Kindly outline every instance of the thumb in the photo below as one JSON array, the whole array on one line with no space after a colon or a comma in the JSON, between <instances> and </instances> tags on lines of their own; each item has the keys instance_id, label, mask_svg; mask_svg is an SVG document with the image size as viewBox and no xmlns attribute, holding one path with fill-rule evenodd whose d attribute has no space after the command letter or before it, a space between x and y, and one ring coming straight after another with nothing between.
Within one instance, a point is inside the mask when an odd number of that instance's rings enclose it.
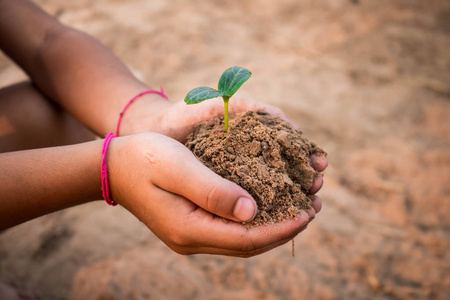
<instances>
[{"instance_id":1,"label":"thumb","mask_svg":"<svg viewBox=\"0 0 450 300\"><path fill-rule=\"evenodd\" d=\"M192 201L206 210L214 214L236 221L243 222L252 220L255 216L257 212L257 205L255 200L241 187L234 183L222 178L208 169L208 171L213 173L203 184L202 189L193 192L193 197ZM198 192L198 196L194 196Z\"/></svg>"},{"instance_id":2,"label":"thumb","mask_svg":"<svg viewBox=\"0 0 450 300\"><path fill-rule=\"evenodd\" d=\"M153 156L158 156L157 160L162 163L152 164L152 182L158 187L172 193L177 194L186 198L200 207L214 214L234 221L243 222L253 219L257 212L257 206L256 202L248 192L238 185L221 177L200 162L187 148L175 141L170 139L169 143L177 143L170 145L164 145L158 153L152 152ZM158 144L162 147L162 142Z\"/></svg>"}]
</instances>

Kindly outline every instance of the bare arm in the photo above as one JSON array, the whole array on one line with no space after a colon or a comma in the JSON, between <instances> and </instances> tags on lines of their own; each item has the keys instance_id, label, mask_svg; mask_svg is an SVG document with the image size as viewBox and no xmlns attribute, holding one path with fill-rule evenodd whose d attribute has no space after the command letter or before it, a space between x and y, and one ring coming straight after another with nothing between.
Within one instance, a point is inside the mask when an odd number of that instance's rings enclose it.
<instances>
[{"instance_id":1,"label":"bare arm","mask_svg":"<svg viewBox=\"0 0 450 300\"><path fill-rule=\"evenodd\" d=\"M205 253L240 256L251 256L267 251L288 241L302 230L320 208L320 199L313 204L315 208L303 213L296 219L269 226L247 229L239 223L231 222L227 223L215 217L219 215L235 221L245 221L255 212L238 204L240 198L252 198L247 192L237 185L222 178L200 163L187 148L174 140L160 134L149 133L112 139L107 158L112 196L114 200L127 209L142 221L163 241L173 250L182 254ZM1 184L0 205L0 230L13 226L41 215L96 199L101 198L100 168L102 140L63 147L22 151L0 154L0 180ZM199 189L197 178L204 178Z\"/></svg>"},{"instance_id":2,"label":"bare arm","mask_svg":"<svg viewBox=\"0 0 450 300\"><path fill-rule=\"evenodd\" d=\"M0 230L13 226L45 214L65 208L101 198L100 166L102 141L96 141L87 143L70 146L21 151L0 154L0 179L1 185L0 206Z\"/></svg>"},{"instance_id":3,"label":"bare arm","mask_svg":"<svg viewBox=\"0 0 450 300\"><path fill-rule=\"evenodd\" d=\"M115 129L120 112L131 97L148 88L145 84L135 78L125 65L109 50L91 36L63 25L31 2L27 0L18 0L12 1L0 0L0 48L23 68L42 92L58 103L83 124L98 134L102 135ZM121 124L121 135L131 134L149 131L161 133L183 142L194 126L200 122L223 114L223 105L221 100L201 104L189 107L182 103L172 103L155 94L147 94L130 106ZM264 110L287 119L279 109L266 104L235 95L233 98L230 113L249 110Z\"/></svg>"},{"instance_id":4,"label":"bare arm","mask_svg":"<svg viewBox=\"0 0 450 300\"><path fill-rule=\"evenodd\" d=\"M86 34L63 25L31 2L26 0L18 0L12 1L0 0L0 48L19 65L20 65L42 92L58 103L81 122L94 131L102 135L114 129L120 112L130 98L148 87L134 77L124 64L110 51L95 39ZM145 110L148 123L147 127L154 127L158 132L155 113L172 104L157 95L145 95L149 100L139 102L139 110ZM126 128L132 127L132 121L138 122L137 118L125 117L123 123L123 133L133 133ZM133 114L131 107L129 115Z\"/></svg>"},{"instance_id":5,"label":"bare arm","mask_svg":"<svg viewBox=\"0 0 450 300\"><path fill-rule=\"evenodd\" d=\"M217 219L217 215L236 221L246 221L254 214L256 205L247 192L240 187L220 177L205 167L181 144L162 135L146 134L114 139L111 145L111 186L113 198L139 218L167 244L178 253L212 253L242 256L258 254L286 242L302 230L312 216L321 208L317 203L309 214L304 213L297 219L271 226L247 231L239 223L225 223ZM87 35L63 25L27 0L0 0L0 47L27 72L39 89L58 103L84 124L99 134L114 130L120 112L130 98L148 87L135 78L115 56L97 41ZM65 147L27 151L0 155L0 181L3 185L0 197L0 228L5 228L46 213L91 200L100 198L100 167L101 141ZM135 133L147 130L163 133L182 141L198 122L221 114L221 104L211 102L188 110L185 106L175 105L155 95L147 95L131 107L121 125L121 134ZM257 102L252 102L242 98L235 102L240 111L250 108L279 111ZM202 185L187 181L204 178ZM241 205L243 198L252 201L251 205ZM177 180L172 180L176 175L181 177Z\"/></svg>"}]
</instances>

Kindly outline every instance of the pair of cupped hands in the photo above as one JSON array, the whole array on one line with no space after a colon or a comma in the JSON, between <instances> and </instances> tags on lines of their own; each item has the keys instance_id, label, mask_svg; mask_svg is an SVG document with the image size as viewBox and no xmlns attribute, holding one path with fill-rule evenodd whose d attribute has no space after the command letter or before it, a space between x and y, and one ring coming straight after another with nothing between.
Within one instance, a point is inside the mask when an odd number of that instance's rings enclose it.
<instances>
[{"instance_id":1,"label":"pair of cupped hands","mask_svg":"<svg viewBox=\"0 0 450 300\"><path fill-rule=\"evenodd\" d=\"M247 228L241 223L250 220L257 214L257 205L251 195L240 186L219 176L205 166L183 145L188 135L198 123L223 114L223 105L220 98L190 106L182 102L168 103L159 117L150 124L145 120L145 115L138 113L128 116L135 132L144 132L150 126L163 134L149 132L125 136L111 141L107 159L111 194L114 200L132 213L150 228L149 229L174 251L181 254L190 254L203 253L247 257L262 253L286 243L307 227L322 207L321 199L316 196L311 209L300 213L297 218L258 227ZM230 100L230 113L246 111L265 111L289 121L280 109L236 94ZM314 155L310 157L312 166L318 171L323 171L327 165L327 158ZM315 181L309 192L313 195L321 188L323 181L320 175ZM226 222L218 216L228 219L235 222ZM134 110L139 111L139 99Z\"/></svg>"}]
</instances>

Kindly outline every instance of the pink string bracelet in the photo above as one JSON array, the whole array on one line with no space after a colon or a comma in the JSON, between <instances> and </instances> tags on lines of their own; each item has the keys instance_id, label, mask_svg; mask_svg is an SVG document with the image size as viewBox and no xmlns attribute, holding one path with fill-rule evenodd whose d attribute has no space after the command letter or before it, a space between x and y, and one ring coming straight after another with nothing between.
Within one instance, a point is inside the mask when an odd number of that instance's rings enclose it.
<instances>
[{"instance_id":1,"label":"pink string bracelet","mask_svg":"<svg viewBox=\"0 0 450 300\"><path fill-rule=\"evenodd\" d=\"M111 197L110 193L106 160L107 149L112 138L119 136L119 130L122 118L125 112L132 102L141 96L145 94L153 93L158 94L167 100L169 99L164 93L162 86L161 85L160 91L154 90L147 90L142 92L138 94L132 98L130 100L126 105L120 114L116 130L116 134L110 132L104 136L105 138L102 151L101 174L102 190L103 197L109 205L115 206L118 204Z\"/></svg>"},{"instance_id":2,"label":"pink string bracelet","mask_svg":"<svg viewBox=\"0 0 450 300\"><path fill-rule=\"evenodd\" d=\"M108 147L110 142L112 138L116 137L116 136L113 132L109 132L105 137L105 140L103 146L102 152L101 173L102 190L103 196L105 200L108 204L114 206L118 204L111 198L110 193L108 177L108 174L106 162L106 156Z\"/></svg>"},{"instance_id":3,"label":"pink string bracelet","mask_svg":"<svg viewBox=\"0 0 450 300\"><path fill-rule=\"evenodd\" d=\"M138 94L132 98L130 100L126 105L120 114L116 130L116 136L119 136L119 129L121 122L123 116L125 112L131 104L135 100L141 96L145 94L153 93L158 94L167 100L168 100L168 98L164 93L162 86L160 87L160 91L154 90L147 90L142 92Z\"/></svg>"}]
</instances>

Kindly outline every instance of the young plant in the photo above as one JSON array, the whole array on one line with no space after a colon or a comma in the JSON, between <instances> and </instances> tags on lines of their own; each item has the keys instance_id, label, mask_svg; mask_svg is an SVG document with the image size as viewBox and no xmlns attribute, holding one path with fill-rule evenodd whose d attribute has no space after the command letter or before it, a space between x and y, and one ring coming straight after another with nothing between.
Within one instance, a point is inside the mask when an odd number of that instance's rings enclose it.
<instances>
[{"instance_id":1,"label":"young plant","mask_svg":"<svg viewBox=\"0 0 450 300\"><path fill-rule=\"evenodd\" d=\"M241 87L243 83L249 79L251 75L250 71L242 67L234 66L224 71L219 81L218 86L218 90L204 86L195 88L190 91L186 96L184 100L186 104L194 104L199 103L205 100L218 97L222 97L224 102L224 119L225 131L228 131L228 103L231 96Z\"/></svg>"}]
</instances>

